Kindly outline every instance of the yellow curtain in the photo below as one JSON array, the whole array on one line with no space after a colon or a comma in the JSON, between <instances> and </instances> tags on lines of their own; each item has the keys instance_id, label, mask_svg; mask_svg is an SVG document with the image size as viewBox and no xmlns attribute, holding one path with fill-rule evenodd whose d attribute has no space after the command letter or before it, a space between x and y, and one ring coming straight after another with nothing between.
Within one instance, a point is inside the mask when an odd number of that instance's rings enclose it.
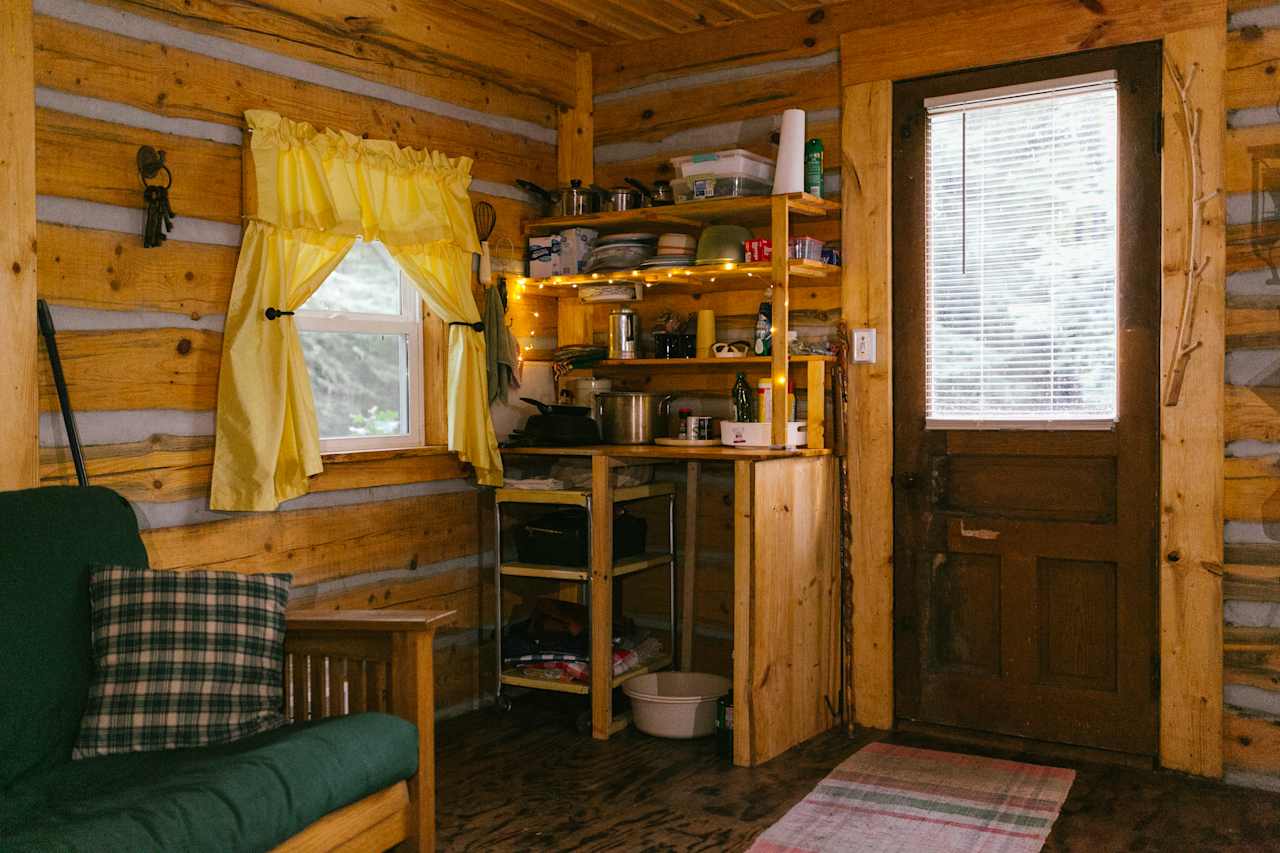
<instances>
[{"instance_id":1,"label":"yellow curtain","mask_svg":"<svg viewBox=\"0 0 1280 853\"><path fill-rule=\"evenodd\" d=\"M267 111L247 111L259 206L246 228L226 323L219 388L211 508L226 510L265 510L307 492L307 478L322 471L314 403L297 332L289 316L267 320L266 308L294 311L316 290L358 238L382 241L415 283L433 312L449 322L475 323L480 317L470 290L470 254L479 250L468 194L471 160L404 148L386 140L365 140L348 133L314 128ZM450 326L448 368L449 447L474 466L480 484L500 485L503 471L488 411L483 335L469 327Z\"/></svg>"}]
</instances>

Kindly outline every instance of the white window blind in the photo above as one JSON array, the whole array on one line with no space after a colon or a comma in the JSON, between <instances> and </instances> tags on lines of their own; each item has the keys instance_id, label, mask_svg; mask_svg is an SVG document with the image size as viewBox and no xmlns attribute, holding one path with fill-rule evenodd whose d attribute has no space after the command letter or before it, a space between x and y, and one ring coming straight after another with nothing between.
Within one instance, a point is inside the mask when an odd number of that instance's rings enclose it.
<instances>
[{"instance_id":1,"label":"white window blind","mask_svg":"<svg viewBox=\"0 0 1280 853\"><path fill-rule=\"evenodd\" d=\"M930 428L1101 428L1113 425L1116 414L1116 353L1117 109L1114 75L1109 74L928 100L927 193L926 418Z\"/></svg>"}]
</instances>

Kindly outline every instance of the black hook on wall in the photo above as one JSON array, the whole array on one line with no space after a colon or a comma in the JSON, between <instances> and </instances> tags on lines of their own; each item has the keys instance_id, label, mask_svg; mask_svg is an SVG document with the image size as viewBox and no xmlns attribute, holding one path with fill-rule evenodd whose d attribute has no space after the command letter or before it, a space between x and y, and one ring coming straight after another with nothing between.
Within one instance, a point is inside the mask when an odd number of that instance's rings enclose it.
<instances>
[{"instance_id":1,"label":"black hook on wall","mask_svg":"<svg viewBox=\"0 0 1280 853\"><path fill-rule=\"evenodd\" d=\"M173 183L173 175L165 162L165 151L157 151L153 146L145 145L138 149L136 160L140 180L144 188L144 199L146 203L146 218L142 237L144 248L158 247L165 241L168 232L172 230L175 215L169 203L168 192ZM156 179L163 170L166 177L166 184L151 184L147 182Z\"/></svg>"}]
</instances>

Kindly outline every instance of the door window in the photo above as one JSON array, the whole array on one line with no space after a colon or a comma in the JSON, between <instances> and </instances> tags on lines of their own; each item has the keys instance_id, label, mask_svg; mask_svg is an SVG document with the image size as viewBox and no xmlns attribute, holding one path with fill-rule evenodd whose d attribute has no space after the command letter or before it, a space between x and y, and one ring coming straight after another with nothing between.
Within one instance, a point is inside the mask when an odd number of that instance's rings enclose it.
<instances>
[{"instance_id":1,"label":"door window","mask_svg":"<svg viewBox=\"0 0 1280 853\"><path fill-rule=\"evenodd\" d=\"M926 356L926 425L936 429L997 429L1112 428L1116 417L1117 171L1117 97L1114 71L927 99Z\"/></svg>"}]
</instances>

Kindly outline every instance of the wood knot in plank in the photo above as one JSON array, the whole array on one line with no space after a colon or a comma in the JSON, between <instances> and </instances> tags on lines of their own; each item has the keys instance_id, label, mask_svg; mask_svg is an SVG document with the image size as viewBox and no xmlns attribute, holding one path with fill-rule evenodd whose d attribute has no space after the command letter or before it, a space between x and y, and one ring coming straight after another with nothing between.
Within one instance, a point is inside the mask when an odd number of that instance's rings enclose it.
<instances>
[{"instance_id":1,"label":"wood knot in plank","mask_svg":"<svg viewBox=\"0 0 1280 853\"><path fill-rule=\"evenodd\" d=\"M180 355L185 355L189 354L192 348L192 343L190 339L186 338L179 339L176 349Z\"/></svg>"},{"instance_id":2,"label":"wood knot in plank","mask_svg":"<svg viewBox=\"0 0 1280 853\"><path fill-rule=\"evenodd\" d=\"M1105 10L1100 0L1078 0L1080 6L1094 14L1099 15L1105 14Z\"/></svg>"}]
</instances>

